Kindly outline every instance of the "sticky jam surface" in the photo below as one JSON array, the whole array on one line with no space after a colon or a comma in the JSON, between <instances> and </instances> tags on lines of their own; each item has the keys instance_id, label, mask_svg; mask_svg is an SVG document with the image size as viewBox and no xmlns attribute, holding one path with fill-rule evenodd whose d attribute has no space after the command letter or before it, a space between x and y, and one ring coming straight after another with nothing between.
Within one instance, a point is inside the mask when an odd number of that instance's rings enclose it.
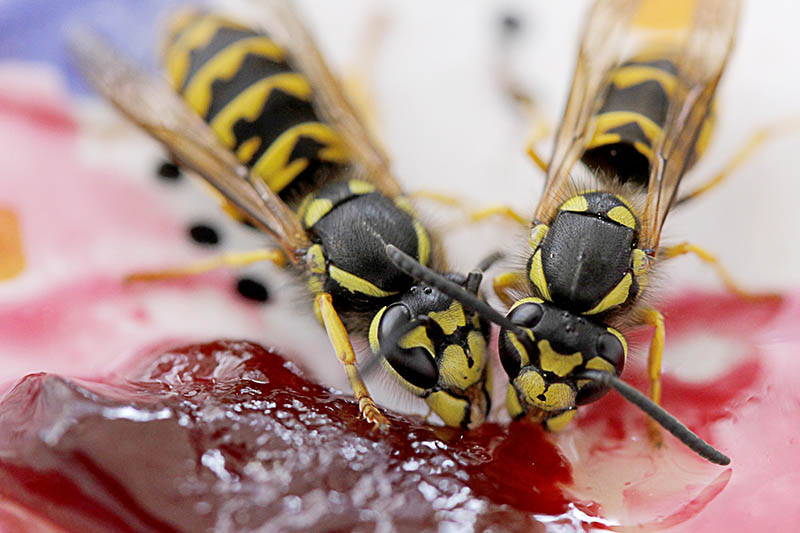
<instances>
[{"instance_id":1,"label":"sticky jam surface","mask_svg":"<svg viewBox=\"0 0 800 533\"><path fill-rule=\"evenodd\" d=\"M372 529L386 522L412 531L469 523L513 529L534 528L537 514L554 515L564 524L576 520L575 509L560 487L571 480L570 467L540 429L523 423L504 427L491 423L470 434L429 426L417 420L391 416L392 428L384 435L375 434L359 417L356 404L301 377L294 366L279 356L247 342L224 341L192 345L158 354L128 376L91 382L47 374L33 374L21 380L0 404L0 493L11 503L70 530L250 530L264 526L267 530Z\"/></svg>"}]
</instances>

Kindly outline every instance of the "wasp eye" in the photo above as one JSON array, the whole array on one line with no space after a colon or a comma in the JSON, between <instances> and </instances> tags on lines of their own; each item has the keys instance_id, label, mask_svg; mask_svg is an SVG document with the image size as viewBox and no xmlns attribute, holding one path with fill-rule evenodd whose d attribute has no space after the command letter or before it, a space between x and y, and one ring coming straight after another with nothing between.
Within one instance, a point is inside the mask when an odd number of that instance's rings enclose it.
<instances>
[{"instance_id":1,"label":"wasp eye","mask_svg":"<svg viewBox=\"0 0 800 533\"><path fill-rule=\"evenodd\" d=\"M378 337L381 345L391 342L396 344L385 351L386 360L395 372L412 385L424 389L430 389L438 385L439 373L435 360L427 349L421 346L416 346L404 348L399 345L400 341L413 331L411 312L404 304L393 304L386 309L380 321ZM421 323L416 327L425 328Z\"/></svg>"},{"instance_id":2,"label":"wasp eye","mask_svg":"<svg viewBox=\"0 0 800 533\"><path fill-rule=\"evenodd\" d=\"M508 314L508 317L513 323L526 328L534 328L539 322L544 314L542 308L539 304L533 303L524 303L517 307Z\"/></svg>"},{"instance_id":3,"label":"wasp eye","mask_svg":"<svg viewBox=\"0 0 800 533\"><path fill-rule=\"evenodd\" d=\"M596 347L598 355L605 359L615 367L617 375L621 374L625 360L625 349L619 339L614 335L605 331L598 337Z\"/></svg>"}]
</instances>

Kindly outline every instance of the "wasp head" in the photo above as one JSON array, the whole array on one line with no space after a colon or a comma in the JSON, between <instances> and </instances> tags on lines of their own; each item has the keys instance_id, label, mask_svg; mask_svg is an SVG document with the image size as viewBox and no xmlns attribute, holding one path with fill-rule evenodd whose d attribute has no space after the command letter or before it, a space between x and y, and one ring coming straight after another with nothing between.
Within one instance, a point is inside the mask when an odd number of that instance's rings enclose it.
<instances>
[{"instance_id":1,"label":"wasp head","mask_svg":"<svg viewBox=\"0 0 800 533\"><path fill-rule=\"evenodd\" d=\"M521 336L501 327L499 339L499 356L511 383L507 397L507 406L510 414L516 418L527 414L544 421L565 413L571 413L577 406L591 402L603 396L609 389L602 383L577 377L587 370L597 370L619 376L623 369L627 349L624 337L614 329L591 321L585 317L561 309L538 298L526 298L517 302L506 316L520 330Z\"/></svg>"},{"instance_id":2,"label":"wasp head","mask_svg":"<svg viewBox=\"0 0 800 533\"><path fill-rule=\"evenodd\" d=\"M371 349L381 356L386 365L412 393L423 398L447 425L467 428L479 425L486 419L490 406L489 392L486 388L488 323L474 312L467 311L460 303L432 286L420 282L410 287L400 300L380 310L373 319L369 335ZM473 272L467 277L451 273L443 276L476 294L481 274Z\"/></svg>"}]
</instances>

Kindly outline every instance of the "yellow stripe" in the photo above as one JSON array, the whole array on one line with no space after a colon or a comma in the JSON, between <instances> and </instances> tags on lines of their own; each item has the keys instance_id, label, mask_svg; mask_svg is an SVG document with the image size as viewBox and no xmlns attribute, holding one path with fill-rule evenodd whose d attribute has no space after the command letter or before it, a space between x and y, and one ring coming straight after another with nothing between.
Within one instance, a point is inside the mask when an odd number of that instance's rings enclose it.
<instances>
[{"instance_id":1,"label":"yellow stripe","mask_svg":"<svg viewBox=\"0 0 800 533\"><path fill-rule=\"evenodd\" d=\"M544 299L550 301L551 298L543 270L542 259L542 251L540 247L535 253L532 260L529 273L529 278L533 284L538 290Z\"/></svg>"},{"instance_id":2,"label":"yellow stripe","mask_svg":"<svg viewBox=\"0 0 800 533\"><path fill-rule=\"evenodd\" d=\"M645 252L637 248L632 251L632 262L634 275L637 276L641 275L649 266L649 261L648 257Z\"/></svg>"},{"instance_id":3,"label":"yellow stripe","mask_svg":"<svg viewBox=\"0 0 800 533\"><path fill-rule=\"evenodd\" d=\"M257 137L252 137L242 143L239 147L236 152L237 157L240 161L247 164L261 145L261 138Z\"/></svg>"},{"instance_id":4,"label":"yellow stripe","mask_svg":"<svg viewBox=\"0 0 800 533\"><path fill-rule=\"evenodd\" d=\"M315 244L310 247L306 253L306 263L311 271L312 272L318 274L324 274L326 271L326 259L322 245L318 244Z\"/></svg>"},{"instance_id":5,"label":"yellow stripe","mask_svg":"<svg viewBox=\"0 0 800 533\"><path fill-rule=\"evenodd\" d=\"M509 384L506 394L506 407L509 414L512 418L516 418L520 416L524 413L524 409L520 403L515 387L511 384Z\"/></svg>"},{"instance_id":6,"label":"yellow stripe","mask_svg":"<svg viewBox=\"0 0 800 533\"><path fill-rule=\"evenodd\" d=\"M620 332L613 328L607 326L607 331L615 336L620 342L623 348L624 360L626 359L627 355L628 348L626 340L624 336Z\"/></svg>"},{"instance_id":7,"label":"yellow stripe","mask_svg":"<svg viewBox=\"0 0 800 533\"><path fill-rule=\"evenodd\" d=\"M651 147L639 141L635 141L633 147L640 153L649 161L652 161L654 153Z\"/></svg>"},{"instance_id":8,"label":"yellow stripe","mask_svg":"<svg viewBox=\"0 0 800 533\"><path fill-rule=\"evenodd\" d=\"M434 312L429 313L429 317L438 324L446 335L450 335L455 332L458 327L462 327L466 325L466 317L463 309L460 303L456 301L453 301L446 311Z\"/></svg>"},{"instance_id":9,"label":"yellow stripe","mask_svg":"<svg viewBox=\"0 0 800 533\"><path fill-rule=\"evenodd\" d=\"M304 214L303 221L305 228L312 228L321 218L331 211L333 204L331 200L326 198L318 198L311 201L311 202L307 207Z\"/></svg>"},{"instance_id":10,"label":"yellow stripe","mask_svg":"<svg viewBox=\"0 0 800 533\"><path fill-rule=\"evenodd\" d=\"M402 349L410 349L420 347L425 348L431 357L435 359L435 350L432 341L428 336L426 326L418 326L404 336L398 344Z\"/></svg>"},{"instance_id":11,"label":"yellow stripe","mask_svg":"<svg viewBox=\"0 0 800 533\"><path fill-rule=\"evenodd\" d=\"M677 82L675 76L668 72L652 66L646 65L631 65L620 68L614 72L611 78L611 82L617 87L621 89L628 88L649 81L656 81L662 86L668 96L673 93Z\"/></svg>"},{"instance_id":12,"label":"yellow stripe","mask_svg":"<svg viewBox=\"0 0 800 533\"><path fill-rule=\"evenodd\" d=\"M531 233L529 239L529 245L534 249L538 248L539 244L541 243L549 229L549 226L545 224L537 224L532 228Z\"/></svg>"},{"instance_id":13,"label":"yellow stripe","mask_svg":"<svg viewBox=\"0 0 800 533\"><path fill-rule=\"evenodd\" d=\"M423 265L427 266L430 260L431 248L430 238L426 230L418 220L414 219L413 223L417 238L419 262Z\"/></svg>"},{"instance_id":14,"label":"yellow stripe","mask_svg":"<svg viewBox=\"0 0 800 533\"><path fill-rule=\"evenodd\" d=\"M284 51L268 38L260 36L241 40L223 49L201 67L190 79L183 93L185 99L195 111L202 116L207 114L212 98L212 83L216 80L230 80L240 69L246 56L250 53L265 57L277 62L284 58Z\"/></svg>"},{"instance_id":15,"label":"yellow stripe","mask_svg":"<svg viewBox=\"0 0 800 533\"><path fill-rule=\"evenodd\" d=\"M348 181L348 187L351 192L356 195L361 195L370 193L375 192L376 189L375 186L366 181L362 180L353 179Z\"/></svg>"},{"instance_id":16,"label":"yellow stripe","mask_svg":"<svg viewBox=\"0 0 800 533\"><path fill-rule=\"evenodd\" d=\"M580 212L584 212L588 210L588 200L582 195L577 195L570 198L561 205L560 209L561 211Z\"/></svg>"},{"instance_id":17,"label":"yellow stripe","mask_svg":"<svg viewBox=\"0 0 800 533\"><path fill-rule=\"evenodd\" d=\"M175 43L167 49L164 63L167 76L173 88L177 90L181 87L189 71L191 51L208 45L220 28L247 29L243 26L211 15L205 15L196 24L192 25L183 32Z\"/></svg>"},{"instance_id":18,"label":"yellow stripe","mask_svg":"<svg viewBox=\"0 0 800 533\"><path fill-rule=\"evenodd\" d=\"M509 311L513 310L523 304L528 303L543 303L544 301L543 299L535 297L527 297L519 300L515 302Z\"/></svg>"},{"instance_id":19,"label":"yellow stripe","mask_svg":"<svg viewBox=\"0 0 800 533\"><path fill-rule=\"evenodd\" d=\"M593 137L591 141L587 145L587 150L595 147L608 145L612 144L616 144L621 142L621 136L616 133L607 133L597 132Z\"/></svg>"},{"instance_id":20,"label":"yellow stripe","mask_svg":"<svg viewBox=\"0 0 800 533\"><path fill-rule=\"evenodd\" d=\"M520 361L520 367L523 368L531 364L529 355L525 347L517 337L517 336L510 332L506 332L507 339L511 342L512 346L515 348L519 355Z\"/></svg>"},{"instance_id":21,"label":"yellow stripe","mask_svg":"<svg viewBox=\"0 0 800 533\"><path fill-rule=\"evenodd\" d=\"M321 160L339 163L347 162L347 152L340 136L331 128L325 124L317 122L306 122L293 127L287 130L276 139L253 166L253 172L258 176L263 179L272 191L279 192L289 184L308 164L308 160L304 158L289 163L289 159L299 136L311 137L321 144L329 145L317 153Z\"/></svg>"},{"instance_id":22,"label":"yellow stripe","mask_svg":"<svg viewBox=\"0 0 800 533\"><path fill-rule=\"evenodd\" d=\"M483 365L474 363L470 368L466 353L462 346L455 344L450 344L444 349L439 368L440 374L439 385L445 387L463 390L477 383L481 380L483 373ZM479 363L482 359L482 354L477 354Z\"/></svg>"},{"instance_id":23,"label":"yellow stripe","mask_svg":"<svg viewBox=\"0 0 800 533\"><path fill-rule=\"evenodd\" d=\"M596 124L596 131L601 132L606 132L613 129L627 124L634 123L638 124L650 142L652 146L657 138L661 135L662 130L660 126L647 117L638 113L629 111L613 111L595 116ZM589 147L595 146L594 138Z\"/></svg>"},{"instance_id":24,"label":"yellow stripe","mask_svg":"<svg viewBox=\"0 0 800 533\"><path fill-rule=\"evenodd\" d=\"M608 372L612 374L616 374L616 370L614 366L609 362L601 357L597 356L591 359L586 365L587 369L603 371Z\"/></svg>"},{"instance_id":25,"label":"yellow stripe","mask_svg":"<svg viewBox=\"0 0 800 533\"><path fill-rule=\"evenodd\" d=\"M617 206L607 211L607 216L612 220L620 224L635 230L636 228L636 219L632 212L626 206Z\"/></svg>"},{"instance_id":26,"label":"yellow stripe","mask_svg":"<svg viewBox=\"0 0 800 533\"><path fill-rule=\"evenodd\" d=\"M306 78L299 74L288 72L274 75L258 81L243 91L225 106L214 118L210 124L212 128L225 145L231 148L236 145L236 139L233 133L233 126L238 120L255 121L262 112L270 93L274 89L279 89L306 102L310 97L312 90Z\"/></svg>"},{"instance_id":27,"label":"yellow stripe","mask_svg":"<svg viewBox=\"0 0 800 533\"><path fill-rule=\"evenodd\" d=\"M380 350L380 344L378 336L379 327L381 319L387 308L387 306L383 306L374 317L370 325L368 336L369 343L373 353L378 354Z\"/></svg>"},{"instance_id":28,"label":"yellow stripe","mask_svg":"<svg viewBox=\"0 0 800 533\"><path fill-rule=\"evenodd\" d=\"M576 409L572 409L551 417L544 420L544 424L549 431L558 432L564 429L574 417L577 411Z\"/></svg>"},{"instance_id":29,"label":"yellow stripe","mask_svg":"<svg viewBox=\"0 0 800 533\"><path fill-rule=\"evenodd\" d=\"M398 294L397 291L390 292L382 290L370 282L343 270L331 264L328 269L329 276L337 282L341 287L354 293L359 293L378 298L383 298Z\"/></svg>"},{"instance_id":30,"label":"yellow stripe","mask_svg":"<svg viewBox=\"0 0 800 533\"><path fill-rule=\"evenodd\" d=\"M431 394L425 399L430 407L442 420L447 426L458 427L462 425L469 408L469 403L465 400L451 395L444 391L438 391Z\"/></svg>"},{"instance_id":31,"label":"yellow stripe","mask_svg":"<svg viewBox=\"0 0 800 533\"><path fill-rule=\"evenodd\" d=\"M540 355L540 369L547 371L552 372L559 376L563 377L568 374L583 361L583 357L580 351L569 355L561 354L555 351L550 345L549 340L543 340L538 343Z\"/></svg>"},{"instance_id":32,"label":"yellow stripe","mask_svg":"<svg viewBox=\"0 0 800 533\"><path fill-rule=\"evenodd\" d=\"M631 285L632 283L632 275L628 271L614 289L607 294L595 307L585 313L586 315L596 314L622 304L628 299Z\"/></svg>"}]
</instances>

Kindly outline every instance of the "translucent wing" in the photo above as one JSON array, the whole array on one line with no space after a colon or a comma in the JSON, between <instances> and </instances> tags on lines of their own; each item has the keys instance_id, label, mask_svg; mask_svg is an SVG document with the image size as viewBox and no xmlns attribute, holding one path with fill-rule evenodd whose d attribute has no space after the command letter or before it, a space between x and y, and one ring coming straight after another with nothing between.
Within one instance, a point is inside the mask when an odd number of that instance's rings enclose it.
<instances>
[{"instance_id":1,"label":"translucent wing","mask_svg":"<svg viewBox=\"0 0 800 533\"><path fill-rule=\"evenodd\" d=\"M373 182L385 194L392 197L401 194L402 190L390 171L390 160L370 133L347 98L339 82L329 69L309 31L288 0L266 0L253 7L258 10L257 18L262 21L263 29L283 42L299 68L308 78L315 92L314 101L320 113L343 137L351 152L353 159L366 174L365 178Z\"/></svg>"},{"instance_id":2,"label":"translucent wing","mask_svg":"<svg viewBox=\"0 0 800 533\"><path fill-rule=\"evenodd\" d=\"M628 41L628 33L633 16L642 1L638 0L599 0L592 6L585 23L572 84L562 120L556 135L555 143L548 169L543 193L535 213L534 222L548 222L557 211L569 185L571 170L584 151L592 136L591 119L599 100L608 72L621 61Z\"/></svg>"},{"instance_id":3,"label":"translucent wing","mask_svg":"<svg viewBox=\"0 0 800 533\"><path fill-rule=\"evenodd\" d=\"M734 43L739 11L739 0L696 0L681 37L676 60L678 86L671 96L664 131L654 151L645 210L642 219L642 237L640 246L656 250L658 246L661 230L666 217L675 200L678 187L691 157L701 128L710 108L715 91ZM659 29L645 28L654 34Z\"/></svg>"},{"instance_id":4,"label":"translucent wing","mask_svg":"<svg viewBox=\"0 0 800 533\"><path fill-rule=\"evenodd\" d=\"M70 51L87 78L99 92L128 118L165 146L179 163L204 178L256 224L274 238L293 261L297 262L305 249L310 245L306 234L293 212L260 180L251 175L249 170L238 162L234 154L222 146L208 126L161 80L147 73L132 63L105 40L88 30L82 29L71 33L69 40Z\"/></svg>"},{"instance_id":5,"label":"translucent wing","mask_svg":"<svg viewBox=\"0 0 800 533\"><path fill-rule=\"evenodd\" d=\"M623 62L641 53L656 50L667 50L676 64L676 89L671 93L665 126L653 152L648 193L643 218L642 247L656 249L662 225L674 198L733 43L739 6L737 0L597 0L589 14L581 42L572 86L562 122L557 134L544 191L535 215L536 221L548 222L556 212L569 187L570 172L585 150L594 133L593 117L602 99L609 73Z\"/></svg>"}]
</instances>

